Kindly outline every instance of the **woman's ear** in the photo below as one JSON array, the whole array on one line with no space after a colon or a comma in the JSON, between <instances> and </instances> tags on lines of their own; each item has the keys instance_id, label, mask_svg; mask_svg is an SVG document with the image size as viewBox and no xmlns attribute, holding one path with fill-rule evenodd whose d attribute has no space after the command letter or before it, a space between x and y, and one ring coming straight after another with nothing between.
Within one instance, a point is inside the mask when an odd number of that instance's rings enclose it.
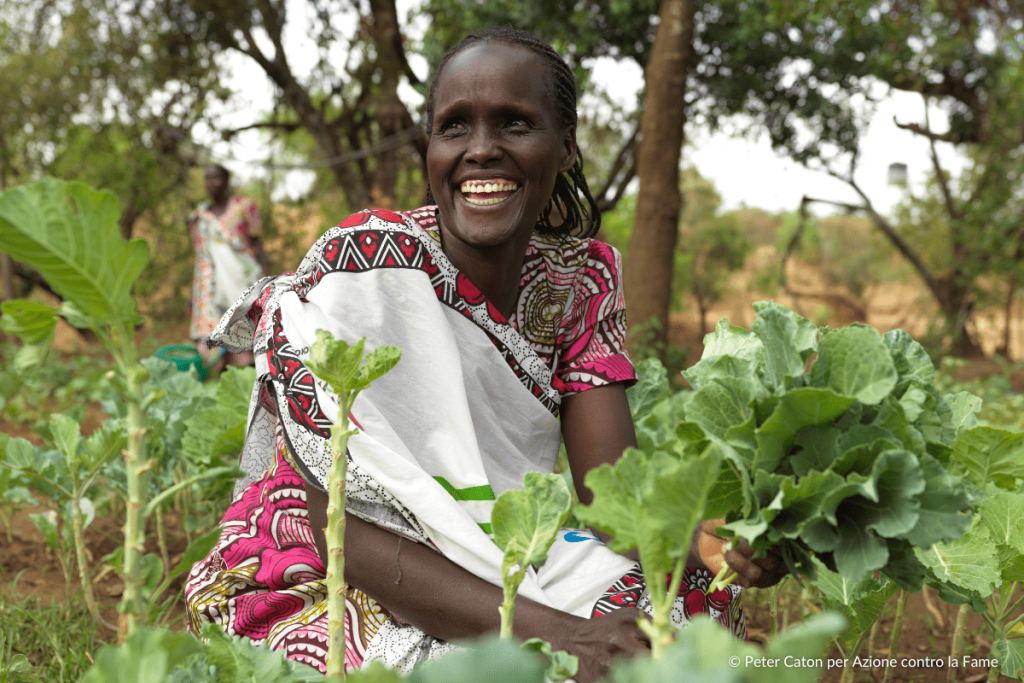
<instances>
[{"instance_id":1,"label":"woman's ear","mask_svg":"<svg viewBox=\"0 0 1024 683\"><path fill-rule=\"evenodd\" d=\"M577 151L576 130L575 126L570 126L566 131L563 140L563 146L562 161L559 171L564 173L569 171L575 165L577 157Z\"/></svg>"}]
</instances>

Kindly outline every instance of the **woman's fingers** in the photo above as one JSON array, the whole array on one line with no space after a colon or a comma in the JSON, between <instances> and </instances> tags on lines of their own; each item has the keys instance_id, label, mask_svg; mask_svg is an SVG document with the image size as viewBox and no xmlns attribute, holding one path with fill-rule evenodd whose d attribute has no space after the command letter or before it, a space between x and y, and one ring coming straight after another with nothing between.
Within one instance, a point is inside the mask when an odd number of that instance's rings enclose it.
<instances>
[{"instance_id":1,"label":"woman's fingers","mask_svg":"<svg viewBox=\"0 0 1024 683\"><path fill-rule=\"evenodd\" d=\"M775 551L771 551L764 557L754 558L754 551L746 542L741 540L735 547L727 551L724 556L726 562L737 575L737 583L750 587L768 587L776 584L788 573L788 569L782 557Z\"/></svg>"}]
</instances>

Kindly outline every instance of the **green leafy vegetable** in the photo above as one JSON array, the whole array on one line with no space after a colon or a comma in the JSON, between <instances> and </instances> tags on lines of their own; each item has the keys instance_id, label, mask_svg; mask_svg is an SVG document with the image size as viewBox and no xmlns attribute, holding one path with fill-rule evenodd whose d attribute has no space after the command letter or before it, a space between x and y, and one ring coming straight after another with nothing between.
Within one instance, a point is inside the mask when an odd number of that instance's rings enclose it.
<instances>
[{"instance_id":1,"label":"green leafy vegetable","mask_svg":"<svg viewBox=\"0 0 1024 683\"><path fill-rule=\"evenodd\" d=\"M779 304L754 304L758 316L748 332L723 321L707 339L703 359L683 374L695 389L675 423L698 426L705 439L719 447L726 461L710 497L708 515L726 515L725 532L744 537L760 554L779 546L792 571L815 575L814 557L855 584L879 569L904 588L917 591L928 574L913 550L956 539L970 527L972 498L962 481L945 467L960 468L979 489L994 477L1009 481L1024 474L1024 441L1005 432L975 426L972 420L978 404L968 395L956 395L951 405L932 385L936 373L925 350L907 334L897 330L883 335L860 323L843 329L818 328ZM699 436L690 435L689 443L699 443Z\"/></svg>"}]
</instances>

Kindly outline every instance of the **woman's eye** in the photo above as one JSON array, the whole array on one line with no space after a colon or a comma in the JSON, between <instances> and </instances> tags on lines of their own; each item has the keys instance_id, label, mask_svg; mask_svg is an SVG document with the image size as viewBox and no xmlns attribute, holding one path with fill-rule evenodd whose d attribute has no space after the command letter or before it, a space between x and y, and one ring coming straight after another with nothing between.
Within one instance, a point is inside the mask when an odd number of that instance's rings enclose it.
<instances>
[{"instance_id":1,"label":"woman's eye","mask_svg":"<svg viewBox=\"0 0 1024 683\"><path fill-rule=\"evenodd\" d=\"M464 121L456 120L444 122L439 129L442 134L449 133L447 134L456 133L465 129Z\"/></svg>"}]
</instances>

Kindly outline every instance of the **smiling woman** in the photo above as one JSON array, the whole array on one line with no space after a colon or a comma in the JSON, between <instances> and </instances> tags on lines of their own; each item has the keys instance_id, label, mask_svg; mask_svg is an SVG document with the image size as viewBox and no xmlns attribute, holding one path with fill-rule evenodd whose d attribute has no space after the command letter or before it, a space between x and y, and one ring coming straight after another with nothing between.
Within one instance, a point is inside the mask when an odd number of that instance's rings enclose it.
<instances>
[{"instance_id":1,"label":"smiling woman","mask_svg":"<svg viewBox=\"0 0 1024 683\"><path fill-rule=\"evenodd\" d=\"M576 94L572 73L552 48L523 31L499 29L472 35L447 54L434 77L427 104L429 181L436 205L403 213L372 209L353 215L321 237L297 270L250 290L221 321L210 340L232 351L255 350L258 375L236 496L224 518L220 543L192 572L186 589L191 627L210 620L323 670L327 644L326 596L323 581L330 426L338 410L337 398L303 365L318 328L348 341L366 336L369 349L386 344L402 347L402 362L360 395L349 415L360 431L350 439L345 542L345 579L349 583L347 668L375 659L404 670L455 649L449 642L498 629L502 554L491 538L490 513L498 493L521 486L526 471L551 471L563 439L579 499L592 501L583 476L596 466L614 461L636 441L624 387L637 378L623 346L625 318L620 255L591 237L600 221L587 187L575 138ZM562 530L542 570L528 573L516 602L513 632L520 638L540 637L580 658L579 682L589 683L605 672L614 655L646 652L649 645L636 620L648 603L643 572L634 559L610 551L588 531ZM710 576L695 546L673 617L680 624L696 611L709 613L739 635L744 629L734 586L703 598ZM745 584L769 585L782 577L773 558L752 560L746 551L728 551L724 557Z\"/></svg>"}]
</instances>

